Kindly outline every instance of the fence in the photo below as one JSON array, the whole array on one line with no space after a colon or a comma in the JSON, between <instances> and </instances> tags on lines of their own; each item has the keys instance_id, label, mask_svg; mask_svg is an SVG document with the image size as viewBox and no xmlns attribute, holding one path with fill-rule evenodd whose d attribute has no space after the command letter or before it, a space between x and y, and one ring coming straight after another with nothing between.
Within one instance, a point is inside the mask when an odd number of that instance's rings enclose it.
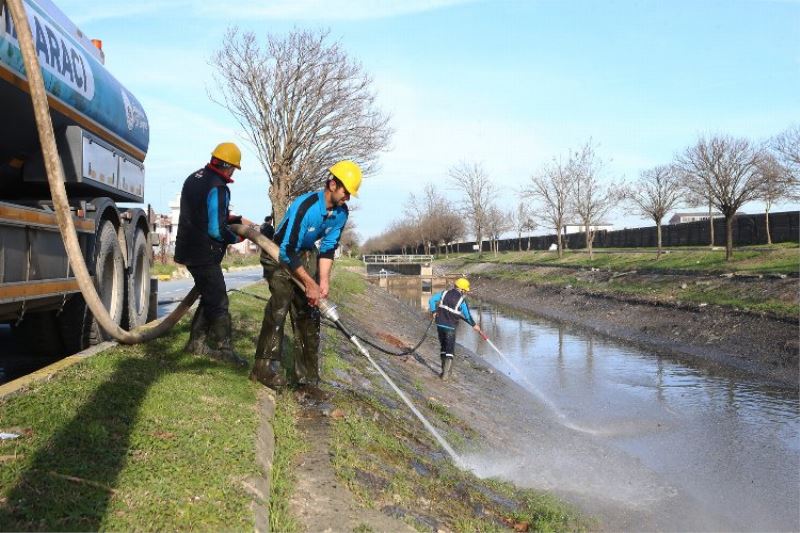
<instances>
[{"instance_id":1,"label":"fence","mask_svg":"<svg viewBox=\"0 0 800 533\"><path fill-rule=\"evenodd\" d=\"M657 247L657 226L645 227L608 231L598 231L595 236L593 247L599 248L610 247ZM710 245L710 223L706 220L669 225L662 225L662 243L663 247ZM765 219L764 213L737 215L733 221L733 242L736 247L767 243ZM798 242L800 238L800 211L790 211L769 214L769 220L772 242ZM556 234L552 235L502 239L498 243L499 251L511 251L520 249L545 250L556 242ZM585 249L585 234L581 232L563 236L562 241L567 249ZM724 218L714 219L714 246L725 246L726 231ZM452 244L452 251L459 253L468 253L473 251L476 243L472 241ZM485 240L483 244L483 251L490 251L490 242ZM412 250L412 253L423 249L421 245L418 250Z\"/></svg>"}]
</instances>

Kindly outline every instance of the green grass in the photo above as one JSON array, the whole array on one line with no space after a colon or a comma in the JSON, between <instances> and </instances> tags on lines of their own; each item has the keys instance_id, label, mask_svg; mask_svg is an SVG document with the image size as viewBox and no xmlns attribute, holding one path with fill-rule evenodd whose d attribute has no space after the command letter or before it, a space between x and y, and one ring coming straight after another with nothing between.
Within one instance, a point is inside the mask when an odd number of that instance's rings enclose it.
<instances>
[{"instance_id":1,"label":"green grass","mask_svg":"<svg viewBox=\"0 0 800 533\"><path fill-rule=\"evenodd\" d=\"M273 461L270 486L270 530L291 533L299 530L299 524L289 511L289 504L296 480L293 468L296 458L305 448L296 425L299 407L291 391L279 393L276 399L276 410L273 425L273 429L275 436L275 455Z\"/></svg>"},{"instance_id":2,"label":"green grass","mask_svg":"<svg viewBox=\"0 0 800 533\"><path fill-rule=\"evenodd\" d=\"M165 337L143 345L112 349L67 369L48 382L32 386L29 391L0 403L0 428L23 428L23 438L0 443L0 455L16 457L0 463L0 522L4 530L241 530L253 528L252 497L245 486L247 478L258 474L255 460L256 398L254 385L246 379L246 371L180 352L187 339L186 320ZM248 339L240 339L236 347L252 346Z\"/></svg>"},{"instance_id":3,"label":"green grass","mask_svg":"<svg viewBox=\"0 0 800 533\"><path fill-rule=\"evenodd\" d=\"M735 272L770 273L791 274L800 271L800 248L797 243L782 243L777 245L752 247L734 250L734 260L726 261L724 248L712 250L706 247L670 249L656 261L655 248L608 249L596 249L591 260L587 251L566 251L560 260L555 252L544 251L526 252L503 252L496 256L485 252L479 259L476 253L469 254L451 255L449 259L436 260L441 263L456 262L522 263L535 265L586 268L590 267L618 271L640 270L655 271L679 271L712 273Z\"/></svg>"}]
</instances>

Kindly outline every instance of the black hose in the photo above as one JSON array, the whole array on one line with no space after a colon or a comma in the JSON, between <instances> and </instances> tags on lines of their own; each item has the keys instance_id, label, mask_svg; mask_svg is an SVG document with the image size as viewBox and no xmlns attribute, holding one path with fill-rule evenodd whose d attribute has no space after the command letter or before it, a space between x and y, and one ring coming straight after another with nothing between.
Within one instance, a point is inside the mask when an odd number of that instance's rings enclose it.
<instances>
[{"instance_id":1,"label":"black hose","mask_svg":"<svg viewBox=\"0 0 800 533\"><path fill-rule=\"evenodd\" d=\"M426 338L435 319L432 317L423 336L420 340L414 347L402 352L394 352L386 349L378 345L359 335L352 334L339 322L334 322L323 318L323 322L329 327L337 329L341 331L349 338L353 335L368 345L388 355L397 356L404 356L413 353L419 348ZM237 292L254 298L268 303L269 299L248 292L230 288L228 292Z\"/></svg>"}]
</instances>

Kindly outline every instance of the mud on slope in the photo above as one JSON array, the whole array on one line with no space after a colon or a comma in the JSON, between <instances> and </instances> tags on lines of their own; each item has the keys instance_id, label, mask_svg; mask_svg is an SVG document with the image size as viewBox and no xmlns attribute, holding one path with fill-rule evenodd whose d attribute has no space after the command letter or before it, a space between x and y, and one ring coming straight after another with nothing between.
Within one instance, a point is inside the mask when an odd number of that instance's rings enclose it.
<instances>
[{"instance_id":1,"label":"mud on slope","mask_svg":"<svg viewBox=\"0 0 800 533\"><path fill-rule=\"evenodd\" d=\"M471 273L475 297L581 327L662 353L702 360L711 365L719 365L766 378L785 385L798 386L798 354L800 350L797 321L744 312L718 306L683 303L676 299L665 300L647 296L595 291L569 286L540 285L505 279L495 275L498 271L524 267L479 264L464 266L463 270ZM633 273L626 276L631 280L643 284L668 283L678 288L691 284L713 284L740 295L757 294L796 304L798 299L798 281L792 278L784 279L748 278ZM606 283L616 274L602 271L572 271L583 281L598 284ZM536 271L544 276L565 270L537 266Z\"/></svg>"},{"instance_id":2,"label":"mud on slope","mask_svg":"<svg viewBox=\"0 0 800 533\"><path fill-rule=\"evenodd\" d=\"M333 389L333 400L320 408L328 426L331 462L338 478L344 482L361 505L402 521L420 531L535 530L571 531L597 528L595 523L549 495L496 480L478 478L469 472L458 468L367 360L334 329L324 329L322 357L323 381ZM469 354L459 360L452 381L444 382L438 378L439 367L438 342L434 331L413 355L400 357L382 354L371 348L374 359L457 451L466 451L475 446L493 446L507 438L506 431L517 426L520 418L510 410L498 415L498 405L511 404L523 391L506 377L495 373L476 356ZM363 293L349 295L339 308L344 322L360 336L377 342L394 351L415 345L425 332L429 321L426 314L406 306L384 291L368 285ZM338 528L330 523L314 523L311 517L311 529ZM368 526L374 522L361 516L358 520ZM494 394L476 394L476 391L498 391Z\"/></svg>"}]
</instances>

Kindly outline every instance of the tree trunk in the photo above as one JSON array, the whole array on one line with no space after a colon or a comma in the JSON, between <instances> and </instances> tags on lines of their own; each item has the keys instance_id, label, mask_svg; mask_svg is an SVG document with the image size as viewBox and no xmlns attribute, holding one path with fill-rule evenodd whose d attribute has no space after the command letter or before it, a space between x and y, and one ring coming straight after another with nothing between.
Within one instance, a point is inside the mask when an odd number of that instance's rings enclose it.
<instances>
[{"instance_id":1,"label":"tree trunk","mask_svg":"<svg viewBox=\"0 0 800 533\"><path fill-rule=\"evenodd\" d=\"M713 248L715 243L714 224L713 216L712 205L713 204L709 203L709 213L710 235L710 247Z\"/></svg>"},{"instance_id":2,"label":"tree trunk","mask_svg":"<svg viewBox=\"0 0 800 533\"><path fill-rule=\"evenodd\" d=\"M659 260L662 252L662 233L661 220L656 221L657 233L657 261Z\"/></svg>"},{"instance_id":3,"label":"tree trunk","mask_svg":"<svg viewBox=\"0 0 800 533\"><path fill-rule=\"evenodd\" d=\"M560 260L563 256L562 241L561 233L561 230L560 227L557 233L557 251L558 257Z\"/></svg>"},{"instance_id":4,"label":"tree trunk","mask_svg":"<svg viewBox=\"0 0 800 533\"><path fill-rule=\"evenodd\" d=\"M726 234L726 261L729 261L733 259L733 250L732 252L733 244L732 230L734 215L732 214L725 214Z\"/></svg>"},{"instance_id":5,"label":"tree trunk","mask_svg":"<svg viewBox=\"0 0 800 533\"><path fill-rule=\"evenodd\" d=\"M593 231L589 231L587 225L587 236L586 241L589 253L589 257L590 261L593 260L593 241L594 235Z\"/></svg>"},{"instance_id":6,"label":"tree trunk","mask_svg":"<svg viewBox=\"0 0 800 533\"><path fill-rule=\"evenodd\" d=\"M765 211L765 224L766 228L767 244L772 246L769 217L769 206Z\"/></svg>"}]
</instances>

